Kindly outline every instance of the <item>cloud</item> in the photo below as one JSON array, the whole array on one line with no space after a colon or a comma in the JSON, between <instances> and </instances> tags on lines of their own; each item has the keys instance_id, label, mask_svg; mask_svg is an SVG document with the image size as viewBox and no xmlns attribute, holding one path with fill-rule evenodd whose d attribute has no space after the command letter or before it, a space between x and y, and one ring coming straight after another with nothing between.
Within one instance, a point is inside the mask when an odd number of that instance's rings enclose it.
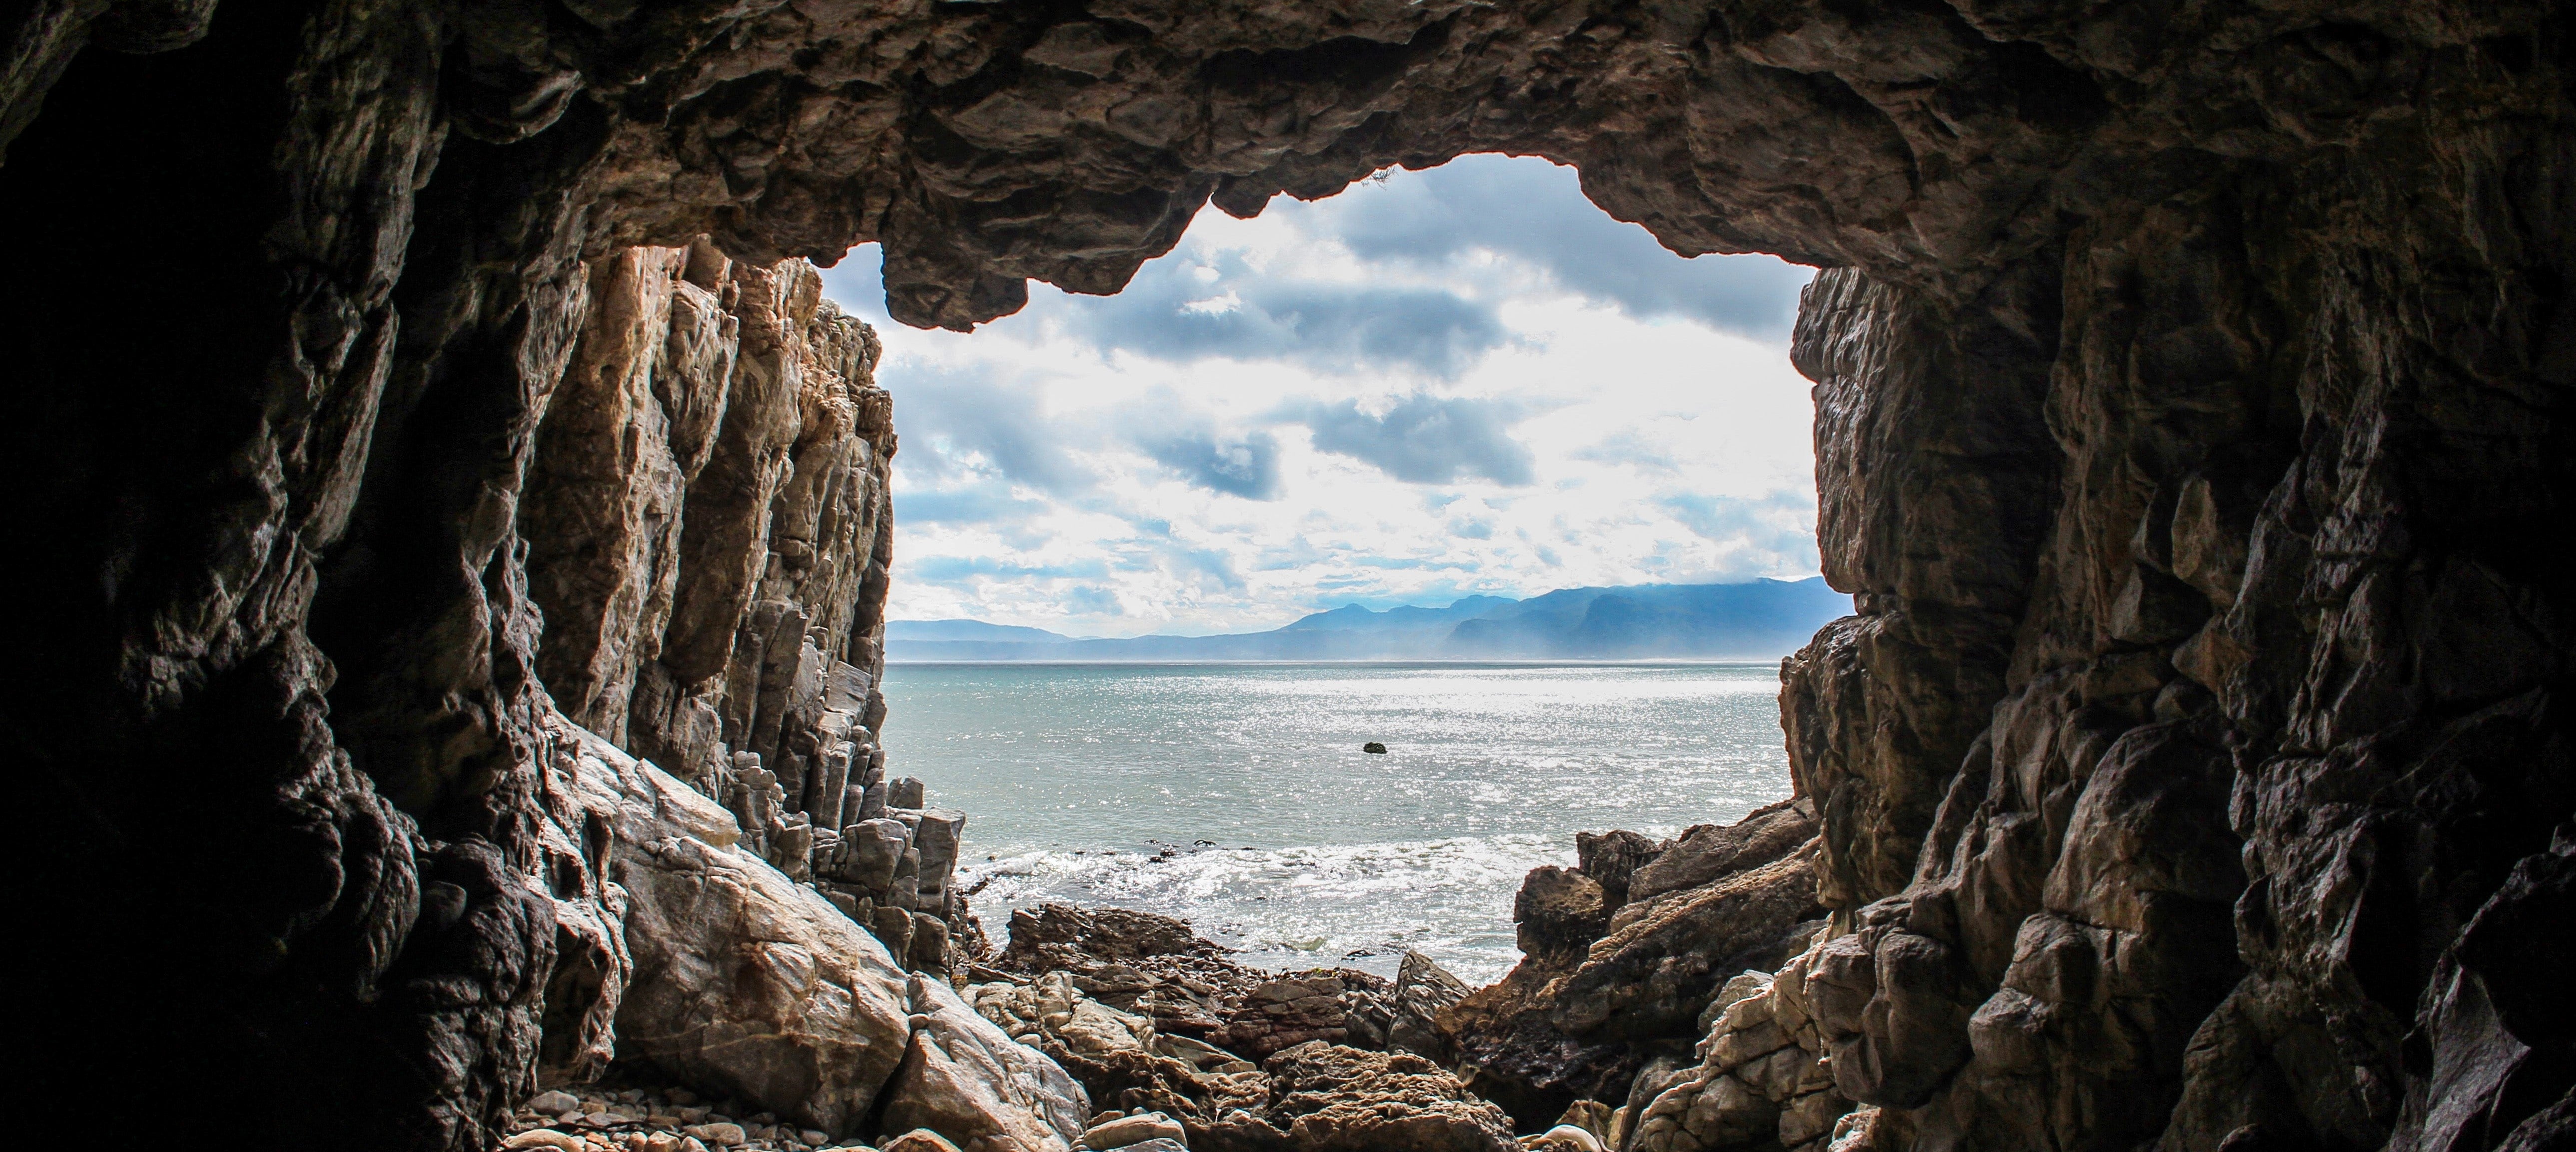
<instances>
[{"instance_id":1,"label":"cloud","mask_svg":"<svg viewBox=\"0 0 2576 1152\"><path fill-rule=\"evenodd\" d=\"M1276 500L1282 495L1278 441L1268 432L1257 428L1238 432L1221 432L1210 415L1169 389L1156 389L1137 399L1120 405L1115 418L1128 443L1187 484L1212 492L1260 501Z\"/></svg>"},{"instance_id":2,"label":"cloud","mask_svg":"<svg viewBox=\"0 0 2576 1152\"><path fill-rule=\"evenodd\" d=\"M1149 264L1128 287L1115 297L1082 299L1066 309L1066 331L1101 349L1124 350L1178 363L1207 358L1280 361L1332 372L1405 367L1439 378L1453 378L1508 338L1494 307L1445 288L1373 285L1268 275L1248 264L1241 253L1219 251L1202 264L1178 260Z\"/></svg>"},{"instance_id":3,"label":"cloud","mask_svg":"<svg viewBox=\"0 0 2576 1152\"><path fill-rule=\"evenodd\" d=\"M1074 578L1098 579L1107 576L1107 565L1097 560L1087 560L1069 564L1016 564L989 557L932 556L900 565L901 575L935 583L951 583L974 577L990 577L1012 580Z\"/></svg>"},{"instance_id":4,"label":"cloud","mask_svg":"<svg viewBox=\"0 0 2576 1152\"><path fill-rule=\"evenodd\" d=\"M1356 400L1310 405L1303 415L1317 449L1358 459L1410 484L1445 484L1466 476L1482 477L1506 485L1527 485L1533 482L1535 461L1528 447L1508 436L1508 428L1520 418L1520 406L1506 402L1471 398L1444 398L1418 393L1407 396L1381 416L1363 412Z\"/></svg>"},{"instance_id":5,"label":"cloud","mask_svg":"<svg viewBox=\"0 0 2576 1152\"><path fill-rule=\"evenodd\" d=\"M1763 255L1676 257L1640 226L1613 220L1581 195L1578 176L1571 168L1493 155L1465 156L1406 181L1364 184L1343 195L1352 203L1337 222L1336 236L1363 260L1452 266L1481 251L1514 257L1539 267L1563 290L1602 300L1640 319L1677 317L1701 322L1717 330L1768 339L1784 337L1793 323L1797 292L1813 271Z\"/></svg>"},{"instance_id":6,"label":"cloud","mask_svg":"<svg viewBox=\"0 0 2576 1152\"><path fill-rule=\"evenodd\" d=\"M1779 566L1779 557L1795 557L1803 570L1817 564L1813 532L1816 510L1812 496L1801 492L1777 491L1760 497L1729 497L1698 493L1676 493L1659 496L1653 503L1700 538L1718 546L1715 563L1702 565L1708 574L1721 578L1761 575Z\"/></svg>"},{"instance_id":7,"label":"cloud","mask_svg":"<svg viewBox=\"0 0 2576 1152\"><path fill-rule=\"evenodd\" d=\"M899 490L894 497L898 524L1022 524L1042 514L1050 507L1045 501L1020 497L1010 492L1006 485L983 484L946 490Z\"/></svg>"},{"instance_id":8,"label":"cloud","mask_svg":"<svg viewBox=\"0 0 2576 1152\"><path fill-rule=\"evenodd\" d=\"M1680 467L1669 450L1648 440L1631 428L1613 434L1591 447L1568 453L1574 459L1628 467L1645 474L1663 477L1676 477L1680 475Z\"/></svg>"},{"instance_id":9,"label":"cloud","mask_svg":"<svg viewBox=\"0 0 2576 1152\"><path fill-rule=\"evenodd\" d=\"M936 477L959 475L977 462L1011 480L1053 494L1069 494L1089 487L1094 478L1068 456L1064 430L1042 416L1040 382L965 373L933 365L907 371L898 407L898 430L915 445L932 451L907 453L903 465Z\"/></svg>"}]
</instances>

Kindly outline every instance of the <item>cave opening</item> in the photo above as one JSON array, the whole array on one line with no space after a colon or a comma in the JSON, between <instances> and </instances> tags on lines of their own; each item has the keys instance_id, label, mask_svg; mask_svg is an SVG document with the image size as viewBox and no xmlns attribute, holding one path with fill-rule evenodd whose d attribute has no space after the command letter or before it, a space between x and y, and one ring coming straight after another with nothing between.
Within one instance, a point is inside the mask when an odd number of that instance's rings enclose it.
<instances>
[{"instance_id":1,"label":"cave opening","mask_svg":"<svg viewBox=\"0 0 2576 1152\"><path fill-rule=\"evenodd\" d=\"M1526 1013L1521 1079L1616 1068L1566 1110L1645 1148L2532 1149L2565 1141L2576 1099L2561 978L2570 959L2569 571L2546 558L2576 491L2576 278L2564 223L2576 214L2564 3L2065 6L1982 3L1176 5L1155 0L899 5L31 0L0 12L0 202L22 226L0 326L14 359L0 414L24 609L7 617L5 725L30 818L16 843L42 1096L135 1084L127 1143L219 1118L272 1143L398 1148L490 1148L547 1083L643 1044L658 1064L834 1138L916 1128L1046 1148L1085 1131L1071 1075L934 980L945 933L905 855L955 847L927 815L832 846L830 869L886 870L866 927L791 874L822 839L769 802L867 804L881 776L875 636L854 606L886 594L883 350L790 261L880 242L891 318L959 330L1018 310L1031 280L1107 295L1176 243L1203 204L1234 212L1468 154L1508 151L1576 166L1588 197L1682 252L1769 252L1813 268L1790 351L1816 392L1816 542L1824 575L1856 603L1781 669L1780 717L1814 843L1755 869L1832 913L1797 957L1740 973L1693 949L1760 904L1743 893L1621 926ZM1213 1149L1237 1112L1282 1134L1405 1120L1506 1148L1459 1097L1388 1094L1357 1113L1295 1110L1396 1057L1331 1047L1268 1067L1257 1110L1153 1096ZM546 463L547 423L650 396L661 424ZM631 367L665 357L725 386L719 409ZM1658 866L1619 842L1594 854L1622 884ZM732 811L680 780L751 781ZM674 514L662 472L702 476Z\"/></svg>"},{"instance_id":2,"label":"cave opening","mask_svg":"<svg viewBox=\"0 0 2576 1152\"><path fill-rule=\"evenodd\" d=\"M1776 707L1777 661L1852 606L1816 576L1809 383L1789 366L1788 333L1809 271L1766 256L1680 256L1589 202L1574 170L1535 158L1476 154L1419 172L1391 167L1312 203L1280 195L1247 220L1208 210L1111 298L1032 286L1027 307L968 334L896 326L881 308L881 255L869 245L822 273L825 294L879 329L886 350L874 378L895 396L893 593L887 605L887 759L969 820L960 876L996 941L1015 908L1102 899L1187 919L1255 964L1292 970L1327 962L1395 980L1408 951L1483 985L1520 960L1510 909L1524 872L1576 862L1576 834L1625 827L1663 838L1790 798ZM1425 896L1400 908L1369 897L1410 886Z\"/></svg>"}]
</instances>

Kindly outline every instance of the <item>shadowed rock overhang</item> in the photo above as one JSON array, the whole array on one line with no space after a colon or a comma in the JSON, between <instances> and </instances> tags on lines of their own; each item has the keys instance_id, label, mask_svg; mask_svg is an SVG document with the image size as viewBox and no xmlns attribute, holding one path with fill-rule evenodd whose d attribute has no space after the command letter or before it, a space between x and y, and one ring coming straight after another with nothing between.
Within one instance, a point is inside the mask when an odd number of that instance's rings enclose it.
<instances>
[{"instance_id":1,"label":"shadowed rock overhang","mask_svg":"<svg viewBox=\"0 0 2576 1152\"><path fill-rule=\"evenodd\" d=\"M2538 1149L2576 1125L2567 973L2576 791L2567 738L2571 580L2559 557L2576 465L2576 175L2566 3L1596 3L810 2L21 0L0 13L0 200L18 226L1 324L12 372L0 406L19 587L0 709L29 821L16 887L42 932L29 1034L61 1038L36 1074L56 1091L130 1084L144 1113L350 1147L478 1148L534 1082L567 954L559 905L609 900L574 806L552 788L561 703L607 725L634 662L577 666L540 607L561 549L539 429L576 360L596 277L632 247L710 245L748 268L882 242L892 315L961 330L1020 307L1028 280L1112 293L1206 205L1253 215L1274 195L1326 196L1379 168L1503 150L1577 165L1592 200L1683 253L1762 251L1825 267L1803 302L1793 358L1816 384L1820 546L1828 579L1860 606L1784 667L1783 717L1800 790L1817 808L1816 899L1833 917L1789 994L1844 1103L1878 1106L1868 1137L1883 1148ZM867 647L838 602L816 605L844 659Z\"/></svg>"}]
</instances>

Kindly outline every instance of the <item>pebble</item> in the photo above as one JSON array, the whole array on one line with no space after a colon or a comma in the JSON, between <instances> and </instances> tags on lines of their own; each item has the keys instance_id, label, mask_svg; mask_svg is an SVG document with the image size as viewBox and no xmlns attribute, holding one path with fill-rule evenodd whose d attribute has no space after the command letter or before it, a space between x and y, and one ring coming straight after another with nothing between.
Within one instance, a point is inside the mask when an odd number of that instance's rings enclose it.
<instances>
[{"instance_id":1,"label":"pebble","mask_svg":"<svg viewBox=\"0 0 2576 1152\"><path fill-rule=\"evenodd\" d=\"M503 1147L511 1152L818 1152L876 1152L861 1137L834 1140L828 1132L805 1128L767 1112L755 1112L736 1119L742 1103L729 1098L712 1101L683 1088L614 1088L594 1084L577 1092L554 1088L534 1095L512 1118L513 1133Z\"/></svg>"},{"instance_id":2,"label":"pebble","mask_svg":"<svg viewBox=\"0 0 2576 1152\"><path fill-rule=\"evenodd\" d=\"M686 1127L684 1132L709 1144L730 1147L739 1146L747 1142L747 1134L741 1125L729 1122L710 1122Z\"/></svg>"}]
</instances>

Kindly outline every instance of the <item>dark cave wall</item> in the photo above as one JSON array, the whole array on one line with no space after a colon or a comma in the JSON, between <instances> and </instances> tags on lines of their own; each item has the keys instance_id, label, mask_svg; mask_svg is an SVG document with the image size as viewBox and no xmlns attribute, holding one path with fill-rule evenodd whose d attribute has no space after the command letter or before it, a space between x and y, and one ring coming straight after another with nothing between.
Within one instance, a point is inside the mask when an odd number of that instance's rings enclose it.
<instances>
[{"instance_id":1,"label":"dark cave wall","mask_svg":"<svg viewBox=\"0 0 2576 1152\"><path fill-rule=\"evenodd\" d=\"M1846 933L1814 980L1839 1092L1880 1111L1879 1147L2501 1148L2567 1124L2570 788L2564 695L2576 262L2565 4L1408 4L680 4L40 0L0 11L0 202L21 225L1 318L14 371L0 411L21 585L0 712L40 821L17 845L22 896L47 932L30 1032L61 1039L48 1084L150 1083L146 1112L225 1116L276 1140L472 1148L588 1013L545 989L585 945L556 911L602 901L604 849L552 789L548 713L611 727L624 667L548 628L563 484L543 444L606 266L632 245L711 244L750 266L884 242L890 304L904 321L964 327L1017 307L1027 278L1111 292L1207 203L1250 214L1277 191L1322 196L1381 166L1505 149L1579 165L1593 199L1684 252L1764 250L1827 266L1803 308L1795 359L1818 384L1820 542L1830 578L1861 605L1784 669L1784 727L1826 829L1818 889ZM713 638L655 658L720 668Z\"/></svg>"}]
</instances>

